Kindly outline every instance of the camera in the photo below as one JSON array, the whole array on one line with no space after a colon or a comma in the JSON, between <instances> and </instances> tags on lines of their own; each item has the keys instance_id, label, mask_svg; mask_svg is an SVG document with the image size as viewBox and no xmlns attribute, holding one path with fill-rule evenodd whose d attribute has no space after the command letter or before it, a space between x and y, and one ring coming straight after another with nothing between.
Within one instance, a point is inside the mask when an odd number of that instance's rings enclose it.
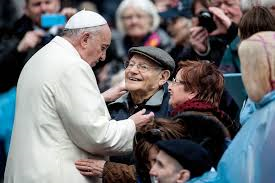
<instances>
[{"instance_id":1,"label":"camera","mask_svg":"<svg viewBox=\"0 0 275 183\"><path fill-rule=\"evenodd\" d=\"M216 29L217 27L213 19L213 14L210 12L206 10L202 11L201 11L198 16L199 23L200 24L198 25L203 27L210 33Z\"/></svg>"}]
</instances>

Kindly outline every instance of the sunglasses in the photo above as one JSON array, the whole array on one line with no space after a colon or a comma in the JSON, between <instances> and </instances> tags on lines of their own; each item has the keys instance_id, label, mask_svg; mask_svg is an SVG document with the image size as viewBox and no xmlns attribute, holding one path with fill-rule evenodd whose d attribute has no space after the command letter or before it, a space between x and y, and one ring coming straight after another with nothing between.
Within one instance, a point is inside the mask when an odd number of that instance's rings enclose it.
<instances>
[{"instance_id":1,"label":"sunglasses","mask_svg":"<svg viewBox=\"0 0 275 183\"><path fill-rule=\"evenodd\" d=\"M135 136L134 137L134 141L136 145L141 139L142 141L142 139L151 143L155 143L160 140L162 140L162 131L159 129L153 129L149 130L145 132L136 132Z\"/></svg>"}]
</instances>

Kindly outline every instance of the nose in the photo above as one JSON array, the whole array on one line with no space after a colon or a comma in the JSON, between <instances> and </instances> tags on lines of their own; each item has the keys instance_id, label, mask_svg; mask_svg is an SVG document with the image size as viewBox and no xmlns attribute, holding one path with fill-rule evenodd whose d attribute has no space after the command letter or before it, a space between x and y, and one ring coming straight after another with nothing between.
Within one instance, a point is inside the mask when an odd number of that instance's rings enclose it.
<instances>
[{"instance_id":1,"label":"nose","mask_svg":"<svg viewBox=\"0 0 275 183\"><path fill-rule=\"evenodd\" d=\"M100 61L104 61L106 58L106 51L104 51L100 57L99 59Z\"/></svg>"},{"instance_id":2,"label":"nose","mask_svg":"<svg viewBox=\"0 0 275 183\"><path fill-rule=\"evenodd\" d=\"M46 13L47 11L48 5L44 2L43 1L40 5L40 8L42 13Z\"/></svg>"},{"instance_id":3,"label":"nose","mask_svg":"<svg viewBox=\"0 0 275 183\"><path fill-rule=\"evenodd\" d=\"M169 81L168 84L168 91L172 91L171 90L173 84L172 81Z\"/></svg>"},{"instance_id":4,"label":"nose","mask_svg":"<svg viewBox=\"0 0 275 183\"><path fill-rule=\"evenodd\" d=\"M157 176L155 169L155 163L150 170L149 174L152 176Z\"/></svg>"}]
</instances>

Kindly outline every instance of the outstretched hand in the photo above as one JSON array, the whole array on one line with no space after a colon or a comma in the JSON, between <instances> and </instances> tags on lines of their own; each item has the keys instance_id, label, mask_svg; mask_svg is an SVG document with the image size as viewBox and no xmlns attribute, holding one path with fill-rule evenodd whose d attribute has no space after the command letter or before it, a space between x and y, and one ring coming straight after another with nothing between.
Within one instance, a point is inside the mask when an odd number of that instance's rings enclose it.
<instances>
[{"instance_id":1,"label":"outstretched hand","mask_svg":"<svg viewBox=\"0 0 275 183\"><path fill-rule=\"evenodd\" d=\"M125 82L124 80L122 81L117 85L113 87L102 93L103 96L105 100L105 102L110 102L114 101L127 92L127 91L125 87Z\"/></svg>"},{"instance_id":2,"label":"outstretched hand","mask_svg":"<svg viewBox=\"0 0 275 183\"><path fill-rule=\"evenodd\" d=\"M136 128L139 129L143 126L147 124L148 122L152 121L154 117L154 113L152 112L148 113L150 114L145 114L146 110L144 109L143 109L138 112L129 117L131 119L135 122Z\"/></svg>"}]
</instances>

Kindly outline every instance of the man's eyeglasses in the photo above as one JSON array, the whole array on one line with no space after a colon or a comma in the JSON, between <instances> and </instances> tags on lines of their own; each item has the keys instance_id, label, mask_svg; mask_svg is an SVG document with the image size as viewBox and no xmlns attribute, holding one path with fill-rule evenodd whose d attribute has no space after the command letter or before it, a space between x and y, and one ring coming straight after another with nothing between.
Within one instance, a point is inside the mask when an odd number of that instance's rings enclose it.
<instances>
[{"instance_id":1,"label":"man's eyeglasses","mask_svg":"<svg viewBox=\"0 0 275 183\"><path fill-rule=\"evenodd\" d=\"M137 69L141 72L146 72L152 69L157 68L161 68L159 67L155 67L149 66L145 64L136 64L132 62L127 62L124 64L125 68L126 69L130 69L134 68L135 65Z\"/></svg>"},{"instance_id":2,"label":"man's eyeglasses","mask_svg":"<svg viewBox=\"0 0 275 183\"><path fill-rule=\"evenodd\" d=\"M155 143L160 140L162 140L162 133L160 129L152 129L148 131L147 131L143 133L144 132L136 132L135 136L134 137L134 141L136 145L140 140L144 139L144 140L149 142L151 143Z\"/></svg>"}]
</instances>

